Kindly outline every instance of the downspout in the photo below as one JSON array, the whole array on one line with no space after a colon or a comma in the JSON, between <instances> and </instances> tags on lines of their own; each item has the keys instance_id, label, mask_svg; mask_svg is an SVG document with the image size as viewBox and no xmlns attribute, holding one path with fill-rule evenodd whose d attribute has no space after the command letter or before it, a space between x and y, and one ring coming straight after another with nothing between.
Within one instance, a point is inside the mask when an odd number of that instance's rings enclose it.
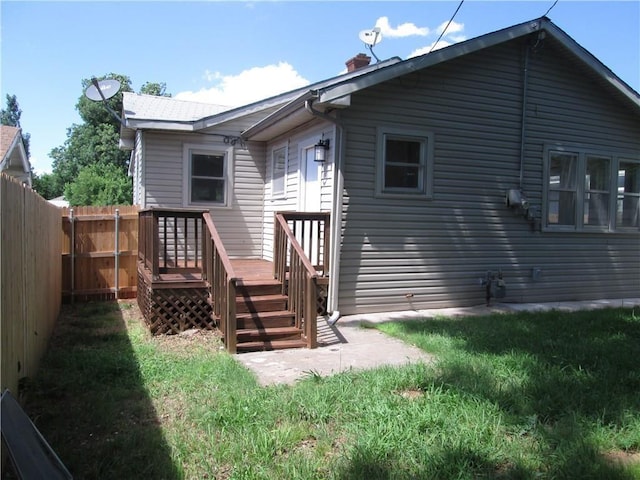
<instances>
[{"instance_id":1,"label":"downspout","mask_svg":"<svg viewBox=\"0 0 640 480\"><path fill-rule=\"evenodd\" d=\"M334 176L332 198L333 208L333 212L330 223L331 232L330 271L327 309L331 314L328 320L328 324L332 326L338 321L341 315L338 309L338 291L340 263L340 249L342 214L342 194L344 182L342 172L342 166L343 160L342 156L343 146L343 128L340 122L335 118L313 108L313 99L305 100L305 108L311 115L325 120L335 125L336 129L336 147L334 151Z\"/></svg>"},{"instance_id":2,"label":"downspout","mask_svg":"<svg viewBox=\"0 0 640 480\"><path fill-rule=\"evenodd\" d=\"M523 76L523 89L521 111L521 124L520 147L520 160L519 185L519 190L522 191L523 185L524 172L525 150L526 128L526 112L528 96L528 86L530 46L528 43L525 47L525 52Z\"/></svg>"}]
</instances>

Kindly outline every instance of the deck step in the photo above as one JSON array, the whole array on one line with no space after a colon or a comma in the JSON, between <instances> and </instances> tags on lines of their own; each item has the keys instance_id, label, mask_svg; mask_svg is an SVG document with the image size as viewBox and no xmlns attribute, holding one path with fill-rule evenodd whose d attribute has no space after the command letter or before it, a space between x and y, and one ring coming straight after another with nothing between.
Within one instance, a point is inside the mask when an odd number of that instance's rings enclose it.
<instances>
[{"instance_id":1,"label":"deck step","mask_svg":"<svg viewBox=\"0 0 640 480\"><path fill-rule=\"evenodd\" d=\"M301 340L278 340L274 341L264 342L259 341L240 343L237 344L237 353L257 351L266 351L299 348L304 348L307 346L305 341Z\"/></svg>"},{"instance_id":2,"label":"deck step","mask_svg":"<svg viewBox=\"0 0 640 480\"><path fill-rule=\"evenodd\" d=\"M281 340L300 340L302 335L302 330L295 327L269 327L271 328L257 329L243 329L237 331L237 344L258 341L269 342Z\"/></svg>"},{"instance_id":3,"label":"deck step","mask_svg":"<svg viewBox=\"0 0 640 480\"><path fill-rule=\"evenodd\" d=\"M251 280L245 280L241 279L237 281L236 290L238 296L270 295L282 294L282 285L280 281L273 279Z\"/></svg>"},{"instance_id":4,"label":"deck step","mask_svg":"<svg viewBox=\"0 0 640 480\"><path fill-rule=\"evenodd\" d=\"M268 295L262 295L240 296L236 296L236 313L253 313L275 311L281 311L285 309L287 304L287 296L279 294L272 294Z\"/></svg>"},{"instance_id":5,"label":"deck step","mask_svg":"<svg viewBox=\"0 0 640 480\"><path fill-rule=\"evenodd\" d=\"M236 317L238 330L245 329L258 329L282 327L288 327L293 325L294 321L295 315L288 311L284 310L278 311L263 312L249 313L238 313Z\"/></svg>"}]
</instances>

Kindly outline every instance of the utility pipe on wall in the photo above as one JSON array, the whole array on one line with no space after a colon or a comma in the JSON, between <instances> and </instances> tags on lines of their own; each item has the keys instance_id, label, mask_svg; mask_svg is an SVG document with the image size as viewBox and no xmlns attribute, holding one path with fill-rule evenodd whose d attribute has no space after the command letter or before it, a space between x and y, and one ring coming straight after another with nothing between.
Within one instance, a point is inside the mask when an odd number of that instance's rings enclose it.
<instances>
[{"instance_id":1,"label":"utility pipe on wall","mask_svg":"<svg viewBox=\"0 0 640 480\"><path fill-rule=\"evenodd\" d=\"M335 207L331 217L331 244L333 247L330 253L331 258L330 261L331 268L327 310L331 312L328 324L333 326L339 319L341 315L338 309L338 292L340 261L340 249L342 214L342 197L343 183L342 166L343 158L342 158L344 131L342 126L337 119L313 108L313 99L305 100L305 108L312 116L321 118L335 125L336 129L336 135L334 159L333 204Z\"/></svg>"}]
</instances>

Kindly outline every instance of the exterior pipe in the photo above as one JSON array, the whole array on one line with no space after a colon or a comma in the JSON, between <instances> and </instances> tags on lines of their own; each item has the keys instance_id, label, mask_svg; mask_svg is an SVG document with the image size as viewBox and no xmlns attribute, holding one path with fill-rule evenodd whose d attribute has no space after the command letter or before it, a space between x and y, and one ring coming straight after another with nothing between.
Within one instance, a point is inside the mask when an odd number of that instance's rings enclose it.
<instances>
[{"instance_id":1,"label":"exterior pipe","mask_svg":"<svg viewBox=\"0 0 640 480\"><path fill-rule=\"evenodd\" d=\"M528 96L528 86L529 64L530 48L528 44L525 48L525 52L523 76L523 88L521 114L520 157L519 188L522 191L523 186L524 170L525 146L526 132L526 112Z\"/></svg>"},{"instance_id":2,"label":"exterior pipe","mask_svg":"<svg viewBox=\"0 0 640 480\"><path fill-rule=\"evenodd\" d=\"M332 326L338 321L341 315L338 309L338 290L340 263L340 256L339 252L340 248L342 216L342 197L343 185L342 166L343 160L342 156L344 136L344 131L342 125L336 118L314 109L313 104L314 99L309 99L305 101L305 108L311 115L325 120L335 125L336 129L336 137L334 159L333 204L333 213L331 216L331 244L333 247L330 253L330 278L327 310L332 312L328 322Z\"/></svg>"},{"instance_id":3,"label":"exterior pipe","mask_svg":"<svg viewBox=\"0 0 640 480\"><path fill-rule=\"evenodd\" d=\"M327 322L330 326L332 326L340 319L341 315L339 311L338 310L334 310Z\"/></svg>"}]
</instances>

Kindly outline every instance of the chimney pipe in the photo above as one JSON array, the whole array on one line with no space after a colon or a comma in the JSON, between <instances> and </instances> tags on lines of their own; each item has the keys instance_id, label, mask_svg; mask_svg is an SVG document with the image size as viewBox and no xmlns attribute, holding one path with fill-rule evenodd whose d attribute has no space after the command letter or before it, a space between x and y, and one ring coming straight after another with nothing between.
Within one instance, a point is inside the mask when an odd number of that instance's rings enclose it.
<instances>
[{"instance_id":1,"label":"chimney pipe","mask_svg":"<svg viewBox=\"0 0 640 480\"><path fill-rule=\"evenodd\" d=\"M350 59L346 62L347 70L348 72L352 72L360 68L368 66L372 58L367 55L363 53L360 53L354 57Z\"/></svg>"}]
</instances>

